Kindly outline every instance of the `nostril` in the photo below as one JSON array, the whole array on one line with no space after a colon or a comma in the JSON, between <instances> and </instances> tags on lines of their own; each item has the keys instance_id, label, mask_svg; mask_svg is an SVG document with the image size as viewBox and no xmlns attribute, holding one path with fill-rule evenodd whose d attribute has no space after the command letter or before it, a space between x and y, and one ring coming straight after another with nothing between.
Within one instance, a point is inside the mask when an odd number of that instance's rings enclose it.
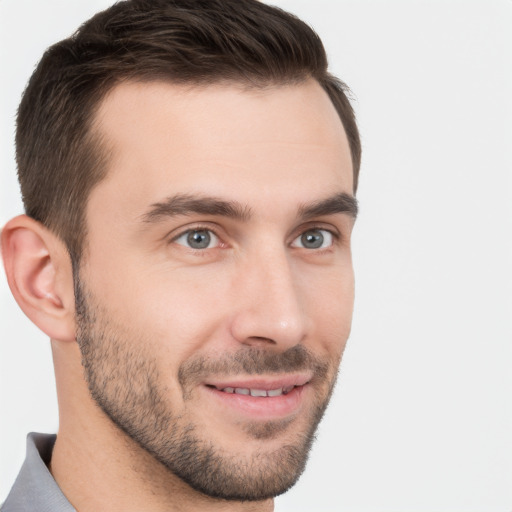
<instances>
[{"instance_id":1,"label":"nostril","mask_svg":"<svg viewBox=\"0 0 512 512\"><path fill-rule=\"evenodd\" d=\"M244 344L252 346L261 346L276 345L276 341L270 338L258 336L249 336L244 342Z\"/></svg>"}]
</instances>

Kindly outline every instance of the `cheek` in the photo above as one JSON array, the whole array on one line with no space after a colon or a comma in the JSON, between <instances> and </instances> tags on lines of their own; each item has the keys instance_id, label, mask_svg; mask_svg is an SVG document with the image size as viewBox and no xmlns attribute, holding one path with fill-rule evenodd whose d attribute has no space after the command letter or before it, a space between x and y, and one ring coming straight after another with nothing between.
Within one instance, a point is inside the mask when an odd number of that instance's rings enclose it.
<instances>
[{"instance_id":1,"label":"cheek","mask_svg":"<svg viewBox=\"0 0 512 512\"><path fill-rule=\"evenodd\" d=\"M99 296L118 325L122 325L126 331L142 334L152 353L167 364L176 367L214 337L220 328L225 306L221 301L225 295L219 278L196 269L193 273L184 269L149 268L142 265L129 264L123 265L119 262L118 268L103 269L102 273L93 273L95 281L95 295Z\"/></svg>"},{"instance_id":2,"label":"cheek","mask_svg":"<svg viewBox=\"0 0 512 512\"><path fill-rule=\"evenodd\" d=\"M343 351L351 329L354 300L354 278L351 265L345 265L336 272L332 272L316 282L316 286L312 286L314 282L303 292L307 300L307 307L313 327L312 343L322 344L322 348L333 357L340 357Z\"/></svg>"}]
</instances>

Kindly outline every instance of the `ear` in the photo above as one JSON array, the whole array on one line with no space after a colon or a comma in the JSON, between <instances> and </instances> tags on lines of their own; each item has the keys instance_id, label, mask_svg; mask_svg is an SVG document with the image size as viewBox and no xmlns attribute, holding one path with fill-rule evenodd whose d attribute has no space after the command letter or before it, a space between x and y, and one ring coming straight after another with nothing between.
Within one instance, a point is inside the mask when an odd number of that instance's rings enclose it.
<instances>
[{"instance_id":1,"label":"ear","mask_svg":"<svg viewBox=\"0 0 512 512\"><path fill-rule=\"evenodd\" d=\"M28 318L52 339L64 341L75 341L74 294L71 260L63 242L40 223L25 215L21 215L8 222L1 231L1 248L8 284L16 301Z\"/></svg>"}]
</instances>

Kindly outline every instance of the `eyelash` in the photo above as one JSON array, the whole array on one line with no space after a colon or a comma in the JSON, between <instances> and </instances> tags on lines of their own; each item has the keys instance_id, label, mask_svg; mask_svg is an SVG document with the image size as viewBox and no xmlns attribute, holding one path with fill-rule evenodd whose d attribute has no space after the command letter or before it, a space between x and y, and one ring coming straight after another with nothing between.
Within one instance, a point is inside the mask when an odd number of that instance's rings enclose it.
<instances>
[{"instance_id":1,"label":"eyelash","mask_svg":"<svg viewBox=\"0 0 512 512\"><path fill-rule=\"evenodd\" d=\"M180 238L189 233L197 231L206 231L210 232L220 241L220 245L223 246L222 237L218 233L216 229L215 229L210 225L196 225L179 232L178 234L172 237L169 241L169 243L174 243ZM195 249L190 247L182 246L186 249L196 254L201 255L201 253L205 253L206 249Z\"/></svg>"},{"instance_id":2,"label":"eyelash","mask_svg":"<svg viewBox=\"0 0 512 512\"><path fill-rule=\"evenodd\" d=\"M341 235L337 230L329 229L323 225L318 225L312 224L293 236L292 243L304 234L310 231L327 231L333 238L333 243L329 247L316 249L316 252L323 252L328 250L342 239ZM180 232L169 240L169 243L175 243L178 239L191 232L198 231L209 231L220 241L220 245L227 245L222 240L222 238L217 231L210 225L197 225L188 228ZM205 253L206 249L195 249L191 247L183 247L196 254ZM218 246L213 248L219 248Z\"/></svg>"}]
</instances>

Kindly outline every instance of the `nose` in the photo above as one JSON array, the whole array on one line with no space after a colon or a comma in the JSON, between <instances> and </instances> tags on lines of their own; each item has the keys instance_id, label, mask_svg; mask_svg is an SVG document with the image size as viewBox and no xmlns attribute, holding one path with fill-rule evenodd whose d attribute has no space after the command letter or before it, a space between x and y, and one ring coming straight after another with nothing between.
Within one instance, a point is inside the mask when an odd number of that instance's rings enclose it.
<instances>
[{"instance_id":1,"label":"nose","mask_svg":"<svg viewBox=\"0 0 512 512\"><path fill-rule=\"evenodd\" d=\"M278 350L285 350L301 343L307 334L308 322L302 299L299 280L287 255L285 250L260 255L245 263L239 271L234 289L234 314L231 327L233 337L238 341L243 344L255 347L272 347Z\"/></svg>"}]
</instances>

